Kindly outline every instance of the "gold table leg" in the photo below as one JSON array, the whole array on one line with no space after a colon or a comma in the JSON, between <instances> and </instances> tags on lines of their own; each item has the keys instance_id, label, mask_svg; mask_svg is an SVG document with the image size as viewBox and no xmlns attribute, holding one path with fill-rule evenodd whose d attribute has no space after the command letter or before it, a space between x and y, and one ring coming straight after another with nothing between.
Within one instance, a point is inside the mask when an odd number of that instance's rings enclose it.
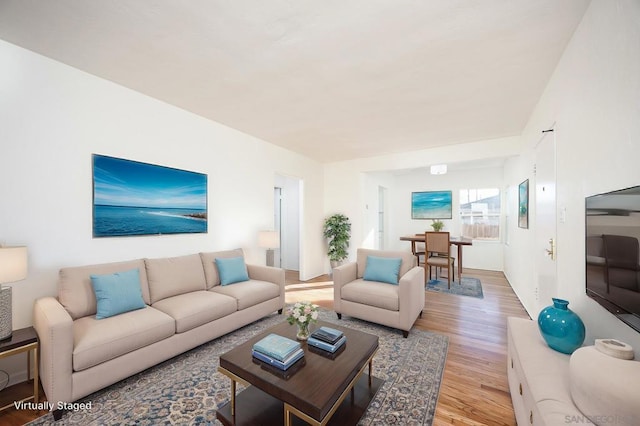
<instances>
[{"instance_id":1,"label":"gold table leg","mask_svg":"<svg viewBox=\"0 0 640 426\"><path fill-rule=\"evenodd\" d=\"M39 369L38 352L38 348L35 348L33 352L34 364L33 370L34 390L34 402L37 404L39 401Z\"/></svg>"},{"instance_id":2,"label":"gold table leg","mask_svg":"<svg viewBox=\"0 0 640 426\"><path fill-rule=\"evenodd\" d=\"M284 404L284 426L291 426L291 413L288 409L287 404Z\"/></svg>"}]
</instances>

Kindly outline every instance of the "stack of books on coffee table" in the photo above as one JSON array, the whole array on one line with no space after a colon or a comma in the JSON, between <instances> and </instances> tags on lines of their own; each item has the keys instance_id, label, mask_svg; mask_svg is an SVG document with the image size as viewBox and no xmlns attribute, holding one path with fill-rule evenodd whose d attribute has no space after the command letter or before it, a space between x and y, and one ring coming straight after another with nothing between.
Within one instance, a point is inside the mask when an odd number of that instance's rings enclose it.
<instances>
[{"instance_id":1,"label":"stack of books on coffee table","mask_svg":"<svg viewBox=\"0 0 640 426\"><path fill-rule=\"evenodd\" d=\"M340 349L346 342L346 337L342 331L333 328L322 326L313 332L307 340L308 345L332 353L334 353Z\"/></svg>"},{"instance_id":2,"label":"stack of books on coffee table","mask_svg":"<svg viewBox=\"0 0 640 426\"><path fill-rule=\"evenodd\" d=\"M269 365L284 371L288 369L298 361L305 356L300 343L291 339L272 333L255 343L252 348L252 356L257 359Z\"/></svg>"}]
</instances>

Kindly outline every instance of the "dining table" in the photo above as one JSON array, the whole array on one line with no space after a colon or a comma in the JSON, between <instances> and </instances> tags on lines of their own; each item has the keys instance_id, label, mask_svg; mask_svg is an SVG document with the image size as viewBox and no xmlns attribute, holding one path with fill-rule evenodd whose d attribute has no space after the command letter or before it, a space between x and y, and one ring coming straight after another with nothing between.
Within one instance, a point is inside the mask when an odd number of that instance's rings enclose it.
<instances>
[{"instance_id":1,"label":"dining table","mask_svg":"<svg viewBox=\"0 0 640 426\"><path fill-rule=\"evenodd\" d=\"M472 246L472 239L463 237L450 237L450 244L457 246L457 251L458 281L461 282L462 266L462 246ZM412 253L415 255L416 251L416 243L419 242L425 243L425 234L414 234L416 235L401 236L400 239L402 241L410 241Z\"/></svg>"}]
</instances>

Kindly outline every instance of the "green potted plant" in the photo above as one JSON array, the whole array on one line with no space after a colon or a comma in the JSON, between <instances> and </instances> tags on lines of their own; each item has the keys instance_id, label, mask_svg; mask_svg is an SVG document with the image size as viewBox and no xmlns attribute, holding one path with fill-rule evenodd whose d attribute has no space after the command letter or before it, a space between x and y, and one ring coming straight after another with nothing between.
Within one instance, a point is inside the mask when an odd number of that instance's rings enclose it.
<instances>
[{"instance_id":1,"label":"green potted plant","mask_svg":"<svg viewBox=\"0 0 640 426\"><path fill-rule=\"evenodd\" d=\"M432 222L431 226L435 232L439 232L443 229L444 225L444 224L441 220L437 219L436 220L432 220Z\"/></svg>"},{"instance_id":2,"label":"green potted plant","mask_svg":"<svg viewBox=\"0 0 640 426\"><path fill-rule=\"evenodd\" d=\"M328 251L327 253L331 263L332 268L337 266L348 257L348 253L347 249L349 245L351 226L349 218L342 214L334 214L325 219L323 230L324 237L328 239Z\"/></svg>"}]
</instances>

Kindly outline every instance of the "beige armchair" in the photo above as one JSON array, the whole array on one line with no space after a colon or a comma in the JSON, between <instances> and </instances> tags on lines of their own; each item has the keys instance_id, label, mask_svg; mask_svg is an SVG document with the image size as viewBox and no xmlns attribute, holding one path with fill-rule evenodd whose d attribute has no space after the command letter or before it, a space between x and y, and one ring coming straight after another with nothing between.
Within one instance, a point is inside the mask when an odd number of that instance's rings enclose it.
<instances>
[{"instance_id":1,"label":"beige armchair","mask_svg":"<svg viewBox=\"0 0 640 426\"><path fill-rule=\"evenodd\" d=\"M410 330L418 316L422 316L422 311L425 305L425 293L424 268L416 266L416 259L412 252L357 249L357 262L345 264L333 270L334 286L334 310L340 320L343 314L364 320L377 323L402 330L403 336L407 337ZM400 258L401 262L397 285L382 282L363 280L368 255L383 258Z\"/></svg>"}]
</instances>

